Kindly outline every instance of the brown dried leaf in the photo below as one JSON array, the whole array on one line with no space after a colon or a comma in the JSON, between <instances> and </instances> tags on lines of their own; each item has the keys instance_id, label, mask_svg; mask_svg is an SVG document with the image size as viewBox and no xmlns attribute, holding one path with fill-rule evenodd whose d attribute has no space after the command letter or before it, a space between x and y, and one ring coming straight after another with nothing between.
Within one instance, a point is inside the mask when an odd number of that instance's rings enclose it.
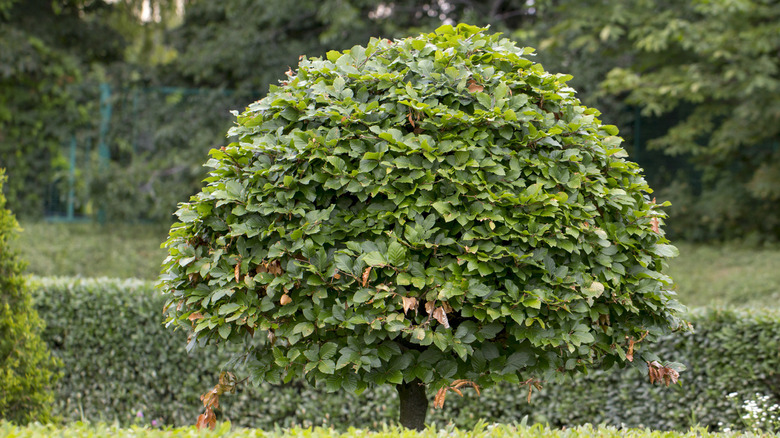
<instances>
[{"instance_id":1,"label":"brown dried leaf","mask_svg":"<svg viewBox=\"0 0 780 438\"><path fill-rule=\"evenodd\" d=\"M461 391L456 387L451 387L449 388L460 396L463 397L463 395Z\"/></svg>"},{"instance_id":2,"label":"brown dried leaf","mask_svg":"<svg viewBox=\"0 0 780 438\"><path fill-rule=\"evenodd\" d=\"M528 385L527 403L531 403L532 392L535 387L538 391L542 389L542 386L540 381L533 378L530 378L525 381L520 383L522 384L520 385Z\"/></svg>"},{"instance_id":3,"label":"brown dried leaf","mask_svg":"<svg viewBox=\"0 0 780 438\"><path fill-rule=\"evenodd\" d=\"M678 383L679 378L679 374L677 371L670 368L667 369L669 369L669 373L668 374L671 378L671 383L675 384Z\"/></svg>"},{"instance_id":4,"label":"brown dried leaf","mask_svg":"<svg viewBox=\"0 0 780 438\"><path fill-rule=\"evenodd\" d=\"M443 302L441 307L442 307L445 313L450 313L454 310L453 309L447 302Z\"/></svg>"},{"instance_id":5,"label":"brown dried leaf","mask_svg":"<svg viewBox=\"0 0 780 438\"><path fill-rule=\"evenodd\" d=\"M411 110L408 114L408 117L407 117L412 127L415 128L416 126L412 117L412 113Z\"/></svg>"},{"instance_id":6,"label":"brown dried leaf","mask_svg":"<svg viewBox=\"0 0 780 438\"><path fill-rule=\"evenodd\" d=\"M405 315L409 310L416 310L418 306L418 300L414 297L402 297L402 300L404 312Z\"/></svg>"},{"instance_id":7,"label":"brown dried leaf","mask_svg":"<svg viewBox=\"0 0 780 438\"><path fill-rule=\"evenodd\" d=\"M341 275L337 272L339 271L336 271L333 276L334 279L337 280L341 278Z\"/></svg>"},{"instance_id":8,"label":"brown dried leaf","mask_svg":"<svg viewBox=\"0 0 780 438\"><path fill-rule=\"evenodd\" d=\"M218 385L217 385L208 392L199 396L202 402L204 407L211 409L212 408L219 408L219 397L220 393Z\"/></svg>"},{"instance_id":9,"label":"brown dried leaf","mask_svg":"<svg viewBox=\"0 0 780 438\"><path fill-rule=\"evenodd\" d=\"M199 312L194 312L188 316L188 320L193 321L199 320L204 318L202 314Z\"/></svg>"},{"instance_id":10,"label":"brown dried leaf","mask_svg":"<svg viewBox=\"0 0 780 438\"><path fill-rule=\"evenodd\" d=\"M435 319L446 328L450 328L450 327L447 316L443 308L441 307L437 307L433 312L433 318Z\"/></svg>"},{"instance_id":11,"label":"brown dried leaf","mask_svg":"<svg viewBox=\"0 0 780 438\"><path fill-rule=\"evenodd\" d=\"M234 276L237 283L240 282L240 262L239 262L235 265L234 272Z\"/></svg>"},{"instance_id":12,"label":"brown dried leaf","mask_svg":"<svg viewBox=\"0 0 780 438\"><path fill-rule=\"evenodd\" d=\"M285 293L282 296L280 299L280 304L283 306L288 304L292 302L292 300L290 296Z\"/></svg>"},{"instance_id":13,"label":"brown dried leaf","mask_svg":"<svg viewBox=\"0 0 780 438\"><path fill-rule=\"evenodd\" d=\"M479 386L474 382L469 380L463 379L459 379L454 381L453 382L451 388L452 390L457 389L464 386L470 386L475 389L475 390L479 396L480 394Z\"/></svg>"},{"instance_id":14,"label":"brown dried leaf","mask_svg":"<svg viewBox=\"0 0 780 438\"><path fill-rule=\"evenodd\" d=\"M475 80L471 79L468 82L468 91L472 93L481 92L484 90L484 87L478 84Z\"/></svg>"},{"instance_id":15,"label":"brown dried leaf","mask_svg":"<svg viewBox=\"0 0 780 438\"><path fill-rule=\"evenodd\" d=\"M425 307L426 312L430 315L433 311L435 308L435 302L431 301L427 301L429 302L426 302Z\"/></svg>"},{"instance_id":16,"label":"brown dried leaf","mask_svg":"<svg viewBox=\"0 0 780 438\"><path fill-rule=\"evenodd\" d=\"M654 384L660 377L659 369L661 365L656 361L652 361L654 362L648 362L648 376L651 384Z\"/></svg>"},{"instance_id":17,"label":"brown dried leaf","mask_svg":"<svg viewBox=\"0 0 780 438\"><path fill-rule=\"evenodd\" d=\"M232 392L235 388L237 381L236 377L233 373L226 371L220 372L219 383L223 388L220 388L224 391L230 391Z\"/></svg>"},{"instance_id":18,"label":"brown dried leaf","mask_svg":"<svg viewBox=\"0 0 780 438\"><path fill-rule=\"evenodd\" d=\"M635 341L632 339L630 339L629 344L628 352L626 354L626 358L627 358L629 362L633 362L634 357L633 357Z\"/></svg>"},{"instance_id":19,"label":"brown dried leaf","mask_svg":"<svg viewBox=\"0 0 780 438\"><path fill-rule=\"evenodd\" d=\"M367 286L372 267L368 266L370 267L365 268L365 269L362 276L362 286L365 287Z\"/></svg>"},{"instance_id":20,"label":"brown dried leaf","mask_svg":"<svg viewBox=\"0 0 780 438\"><path fill-rule=\"evenodd\" d=\"M196 423L196 426L199 430L207 427L211 429L215 429L216 423L216 417L213 411L208 407L205 412L199 416Z\"/></svg>"},{"instance_id":21,"label":"brown dried leaf","mask_svg":"<svg viewBox=\"0 0 780 438\"><path fill-rule=\"evenodd\" d=\"M659 221L658 218L654 217L651 220L652 227L652 231L656 233L660 233Z\"/></svg>"},{"instance_id":22,"label":"brown dried leaf","mask_svg":"<svg viewBox=\"0 0 780 438\"><path fill-rule=\"evenodd\" d=\"M437 393L434 400L434 408L438 408L439 409L443 408L448 388L444 387L437 392Z\"/></svg>"},{"instance_id":23,"label":"brown dried leaf","mask_svg":"<svg viewBox=\"0 0 780 438\"><path fill-rule=\"evenodd\" d=\"M662 365L656 361L648 362L648 374L651 384L658 382L663 382L667 388L670 384L677 383L679 379L679 373L673 369Z\"/></svg>"}]
</instances>

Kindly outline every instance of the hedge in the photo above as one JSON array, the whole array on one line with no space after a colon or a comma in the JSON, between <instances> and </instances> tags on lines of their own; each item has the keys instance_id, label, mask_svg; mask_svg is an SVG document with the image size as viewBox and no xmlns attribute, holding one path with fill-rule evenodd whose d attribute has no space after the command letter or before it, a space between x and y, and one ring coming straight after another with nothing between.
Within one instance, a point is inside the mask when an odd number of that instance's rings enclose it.
<instances>
[{"instance_id":1,"label":"hedge","mask_svg":"<svg viewBox=\"0 0 780 438\"><path fill-rule=\"evenodd\" d=\"M18 427L6 422L0 422L0 437L29 438L40 438L52 436L66 436L70 438L114 437L121 438L182 438L186 437L265 438L299 437L320 438L437 438L445 436L452 438L512 438L516 437L535 438L588 438L596 436L603 438L723 438L756 437L763 436L753 433L731 434L713 433L701 428L692 429L685 432L668 432L633 429L619 429L613 426L603 426L595 427L587 425L561 430L538 425L507 425L480 423L473 428L465 429L450 427L443 429L429 428L420 432L392 427L386 427L376 431L361 429L351 429L344 431L323 428L305 429L298 428L286 429L277 428L266 430L231 427L230 423L219 424L214 430L198 430L192 426L172 429L161 429L134 427L128 428L102 424L92 425L81 423L60 427L53 425L33 425L26 427Z\"/></svg>"},{"instance_id":2,"label":"hedge","mask_svg":"<svg viewBox=\"0 0 780 438\"><path fill-rule=\"evenodd\" d=\"M540 392L534 392L530 405L526 401L527 389L509 385L492 388L478 396L468 391L462 399L451 393L443 410L432 411L428 421L441 425L450 422L460 427L472 428L478 420L511 424L528 415L530 420L561 427L587 423L681 431L697 424L717 430L720 423L741 425L739 401L760 392L780 400L780 312L771 310L754 311L717 309L695 311L691 316L696 332L663 340L657 349L662 356L679 357L689 368L681 377L682 386L654 387L634 369L594 372L566 384L548 385ZM163 327L162 298L151 283L134 280L39 278L30 282L38 311L48 325L43 338L66 366L57 390L55 412L65 420L109 421L132 425L140 411L148 421L177 426L193 424L201 410L199 395L217 384L219 367L230 357L229 352L210 349L196 350L189 356L184 350L184 332L170 332ZM223 417L238 425L262 428L321 425L345 429L350 426L375 428L383 424L393 424L397 417L396 391L390 386L370 389L358 397L348 393L325 393L296 382L288 385L249 387L220 399ZM737 392L736 398L726 398L726 394Z\"/></svg>"}]
</instances>

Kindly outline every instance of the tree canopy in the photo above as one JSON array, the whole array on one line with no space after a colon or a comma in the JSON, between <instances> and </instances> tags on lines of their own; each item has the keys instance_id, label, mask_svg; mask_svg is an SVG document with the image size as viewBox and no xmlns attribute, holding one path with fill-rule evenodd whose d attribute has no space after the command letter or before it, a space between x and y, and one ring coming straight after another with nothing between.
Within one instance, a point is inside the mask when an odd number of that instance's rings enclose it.
<instances>
[{"instance_id":1,"label":"tree canopy","mask_svg":"<svg viewBox=\"0 0 780 438\"><path fill-rule=\"evenodd\" d=\"M430 31L443 23L467 22L504 32L523 43L540 49L537 59L551 72L574 72L572 83L584 103L600 108L606 120L619 125L632 144L630 151L658 190L657 197L674 201L670 229L687 238L720 239L753 235L776 240L780 221L771 213L778 196L777 71L778 5L770 0L655 2L545 0L439 1L378 3L366 0L335 0L291 3L281 1L127 0L111 2L101 0L25 1L4 0L0 5L2 63L0 78L2 90L0 160L10 170L5 190L10 205L23 217L44 215L44 207L63 197L70 167L67 148L75 133L80 157L74 173L78 211L88 216L101 208L111 217L166 221L181 193L191 193L204 175L198 165L208 148L225 143L211 132L222 132L229 124L227 110L240 109L267 93L267 85L284 79L284 72L297 64L299 55L321 56L330 48L343 50L374 37L390 38ZM104 138L110 150L109 172L100 171L96 149L101 123L98 119L101 82L111 85L114 110ZM181 134L194 126L200 128L194 142ZM176 121L169 115L186 110L187 118ZM211 114L199 110L211 105L222 109Z\"/></svg>"},{"instance_id":2,"label":"tree canopy","mask_svg":"<svg viewBox=\"0 0 780 438\"><path fill-rule=\"evenodd\" d=\"M679 175L662 195L680 203L674 218L685 221L680 228L689 230L687 237L710 238L744 236L751 233L777 237L780 231L780 220L772 213L780 196L780 79L780 4L770 0L664 2L644 0L633 2L561 2L558 12L563 20L551 28L550 42L559 47L573 46L601 59L609 59L600 81L603 92L618 96L626 103L641 108L643 116L649 118L668 115L668 128L647 143L650 148L668 156L665 160L690 159L697 175Z\"/></svg>"},{"instance_id":3,"label":"tree canopy","mask_svg":"<svg viewBox=\"0 0 780 438\"><path fill-rule=\"evenodd\" d=\"M343 52L330 51L325 58L304 58L283 83L240 115L230 133L238 140L212 153L206 187L176 212L181 222L172 226L161 284L169 294L169 321L190 331L190 345L257 338L244 351L252 380L280 383L302 378L331 390L363 391L369 385L426 385L440 391L460 382L485 387L504 381L515 383L559 380L565 375L632 362L641 342L684 327L670 279L662 273L667 258L677 255L659 227L665 215L653 199L637 164L627 161L615 126L600 124L597 111L581 105L565 82L570 76L549 74L526 57L531 51L478 27L444 25L434 33L398 40L376 39ZM642 347L640 365L660 360Z\"/></svg>"}]
</instances>

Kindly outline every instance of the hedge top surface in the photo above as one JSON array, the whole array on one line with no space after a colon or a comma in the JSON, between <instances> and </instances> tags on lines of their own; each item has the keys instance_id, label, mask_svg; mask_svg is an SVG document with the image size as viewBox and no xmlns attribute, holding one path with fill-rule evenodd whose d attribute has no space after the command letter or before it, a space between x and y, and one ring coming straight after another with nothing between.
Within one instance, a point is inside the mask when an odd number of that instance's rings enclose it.
<instances>
[{"instance_id":1,"label":"hedge top surface","mask_svg":"<svg viewBox=\"0 0 780 438\"><path fill-rule=\"evenodd\" d=\"M655 203L637 165L627 160L615 127L601 124L596 110L582 106L565 82L571 76L551 74L525 57L532 52L481 28L443 26L434 33L395 41L372 39L368 45L301 61L296 72L239 116L229 134L238 140L211 154L208 184L176 213L180 221L172 226L161 284L169 294L169 321L192 331L190 346L223 339L246 343L252 379L276 382L302 377L331 389L363 390L367 385L419 380L440 389L461 378L486 386L501 381L550 380L590 368L629 362L640 345L670 330L685 328L669 277L661 273L665 260L677 254L657 225L666 216ZM643 360L657 359L643 347Z\"/></svg>"}]
</instances>

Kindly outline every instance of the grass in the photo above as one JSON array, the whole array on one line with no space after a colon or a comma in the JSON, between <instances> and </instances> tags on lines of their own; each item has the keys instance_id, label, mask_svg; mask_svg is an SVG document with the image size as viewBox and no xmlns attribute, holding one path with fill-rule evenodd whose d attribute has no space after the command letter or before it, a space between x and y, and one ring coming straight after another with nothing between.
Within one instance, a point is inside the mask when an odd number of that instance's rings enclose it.
<instances>
[{"instance_id":1,"label":"grass","mask_svg":"<svg viewBox=\"0 0 780 438\"><path fill-rule=\"evenodd\" d=\"M116 225L25 223L16 244L25 260L30 263L26 272L41 276L64 276L137 278L151 280L156 279L166 252L159 247L167 235L167 228L159 225ZM681 301L690 306L724 305L737 306L761 306L772 305L780 299L780 248L759 249L728 245L697 245L678 243L681 256L671 261L669 273L675 280Z\"/></svg>"},{"instance_id":2,"label":"grass","mask_svg":"<svg viewBox=\"0 0 780 438\"><path fill-rule=\"evenodd\" d=\"M472 430L462 430L448 427L440 430L432 427L420 432L390 427L375 431L353 429L343 432L320 428L308 429L295 428L264 431L253 429L233 428L227 423L219 424L214 431L203 430L199 431L192 427L187 427L174 429L120 428L116 426L94 425L79 423L62 427L51 425L32 425L25 427L14 426L9 423L0 422L0 437L33 438L41 438L51 436L59 436L76 438L99 437L167 438L178 437L228 437L243 438L256 437L275 438L290 437L313 438L440 438L444 437L461 438L512 438L516 437L539 438L587 438L591 437L612 438L727 438L769 436L748 432L726 433L715 433L699 428L684 432L671 432L634 429L618 429L614 427L579 426L564 430L554 429L539 425L520 425L516 426L479 424Z\"/></svg>"},{"instance_id":3,"label":"grass","mask_svg":"<svg viewBox=\"0 0 780 438\"><path fill-rule=\"evenodd\" d=\"M688 306L714 306L718 305L739 306L776 306L780 297L780 247L762 249L745 247L734 245L701 245L677 244L681 255L670 263L669 272L677 285L680 300Z\"/></svg>"},{"instance_id":4,"label":"grass","mask_svg":"<svg viewBox=\"0 0 780 438\"><path fill-rule=\"evenodd\" d=\"M69 224L40 222L21 224L23 230L14 243L23 258L28 264L27 273L43 276L67 276L137 278L151 280L156 279L167 252L159 247L167 235L167 228L162 226L140 225L99 225L84 223Z\"/></svg>"}]
</instances>

